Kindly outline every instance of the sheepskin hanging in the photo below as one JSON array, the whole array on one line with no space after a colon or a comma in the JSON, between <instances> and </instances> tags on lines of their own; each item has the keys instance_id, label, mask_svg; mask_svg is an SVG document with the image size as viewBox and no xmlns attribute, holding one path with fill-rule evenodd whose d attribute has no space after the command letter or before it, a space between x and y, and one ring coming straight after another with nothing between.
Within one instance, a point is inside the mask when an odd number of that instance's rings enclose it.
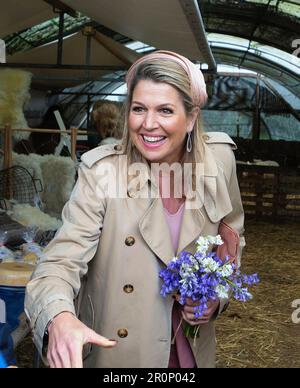
<instances>
[{"instance_id":1,"label":"sheepskin hanging","mask_svg":"<svg viewBox=\"0 0 300 388\"><path fill-rule=\"evenodd\" d=\"M2 128L6 125L10 125L12 128L19 129L29 128L23 112L24 105L31 98L29 93L32 75L31 73L16 69L0 69L0 127ZM13 133L15 142L24 139L28 139L30 132L19 132L17 131Z\"/></svg>"},{"instance_id":2,"label":"sheepskin hanging","mask_svg":"<svg viewBox=\"0 0 300 388\"><path fill-rule=\"evenodd\" d=\"M8 212L12 219L18 222L22 225L29 227L35 227L42 231L55 231L61 227L62 223L60 220L50 216L50 215L46 214L36 207L33 207L27 204L14 204L12 211Z\"/></svg>"}]
</instances>

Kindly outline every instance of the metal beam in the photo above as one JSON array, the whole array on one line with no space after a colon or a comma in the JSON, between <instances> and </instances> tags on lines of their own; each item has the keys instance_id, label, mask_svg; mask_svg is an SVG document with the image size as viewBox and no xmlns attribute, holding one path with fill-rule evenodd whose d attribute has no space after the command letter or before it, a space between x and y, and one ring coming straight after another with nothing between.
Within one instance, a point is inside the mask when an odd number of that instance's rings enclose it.
<instances>
[{"instance_id":1,"label":"metal beam","mask_svg":"<svg viewBox=\"0 0 300 388\"><path fill-rule=\"evenodd\" d=\"M88 67L89 66L91 65L92 51L92 39L91 35L87 35L86 40L86 54L85 63Z\"/></svg>"},{"instance_id":2,"label":"metal beam","mask_svg":"<svg viewBox=\"0 0 300 388\"><path fill-rule=\"evenodd\" d=\"M74 82L74 81L83 83L99 81L100 82L106 82L125 83L125 77L114 79L116 78L103 78L98 76L92 77L93 76L87 77L74 77L44 76L33 76L32 80L35 81L57 81Z\"/></svg>"},{"instance_id":3,"label":"metal beam","mask_svg":"<svg viewBox=\"0 0 300 388\"><path fill-rule=\"evenodd\" d=\"M59 91L57 92L52 92L51 95L65 95L84 96L91 96L89 97L98 96L112 96L125 97L128 95L126 94L117 94L112 92L102 93L104 92L99 93L95 92L96 93L84 92L67 92Z\"/></svg>"},{"instance_id":4,"label":"metal beam","mask_svg":"<svg viewBox=\"0 0 300 388\"><path fill-rule=\"evenodd\" d=\"M57 52L57 64L60 65L62 64L63 49L64 31L64 12L60 12L59 23L58 39Z\"/></svg>"},{"instance_id":5,"label":"metal beam","mask_svg":"<svg viewBox=\"0 0 300 388\"><path fill-rule=\"evenodd\" d=\"M0 63L0 68L23 68L29 69L27 68L36 69L49 69L76 70L87 70L112 71L110 72L119 71L125 71L127 70L125 66L120 66L98 65L65 65L49 64L15 63L8 63L4 64Z\"/></svg>"},{"instance_id":6,"label":"metal beam","mask_svg":"<svg viewBox=\"0 0 300 388\"><path fill-rule=\"evenodd\" d=\"M260 76L257 76L256 91L256 104L255 109L253 113L253 119L252 138L254 140L258 140L260 139L261 129L261 114L260 109L261 101L260 82Z\"/></svg>"},{"instance_id":7,"label":"metal beam","mask_svg":"<svg viewBox=\"0 0 300 388\"><path fill-rule=\"evenodd\" d=\"M257 66L255 70L250 69L250 70L262 73L261 67L259 65L265 66L277 71L277 72L284 73L292 77L296 80L297 87L300 81L300 76L292 70L288 69L288 68L281 65L277 62L274 62L255 53L249 52L247 60ZM213 46L213 50L215 54L220 57L219 62L223 62L224 64L228 64L228 61L224 62L224 57L229 58L235 58L229 62L234 65L238 67L238 61L244 53L241 49ZM272 78L272 76L268 73L264 73L268 76ZM242 66L245 68L249 68L250 67Z\"/></svg>"},{"instance_id":8,"label":"metal beam","mask_svg":"<svg viewBox=\"0 0 300 388\"><path fill-rule=\"evenodd\" d=\"M102 46L112 54L122 61L128 68L137 60L142 57L142 55L137 53L136 51L132 50L127 47L97 31L94 30L92 37Z\"/></svg>"},{"instance_id":9,"label":"metal beam","mask_svg":"<svg viewBox=\"0 0 300 388\"><path fill-rule=\"evenodd\" d=\"M67 13L68 14L72 17L76 18L77 16L77 11L65 4L62 1L58 0L42 0L52 6L54 10L58 10L61 12Z\"/></svg>"},{"instance_id":10,"label":"metal beam","mask_svg":"<svg viewBox=\"0 0 300 388\"><path fill-rule=\"evenodd\" d=\"M179 0L181 6L193 33L195 37L198 46L205 59L205 62L208 64L209 70L217 71L217 65L215 60L211 49L207 39L206 34L205 27L197 0Z\"/></svg>"}]
</instances>

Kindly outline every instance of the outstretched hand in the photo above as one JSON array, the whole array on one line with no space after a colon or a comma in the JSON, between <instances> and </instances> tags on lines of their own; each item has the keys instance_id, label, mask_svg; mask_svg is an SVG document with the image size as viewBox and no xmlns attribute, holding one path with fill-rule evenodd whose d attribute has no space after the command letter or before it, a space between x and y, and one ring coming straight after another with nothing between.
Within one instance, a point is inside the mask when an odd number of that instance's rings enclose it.
<instances>
[{"instance_id":1,"label":"outstretched hand","mask_svg":"<svg viewBox=\"0 0 300 388\"><path fill-rule=\"evenodd\" d=\"M109 348L115 347L118 341L108 339L98 334L86 326L71 313L67 312L63 312L54 318L48 329L49 339L47 357L49 364L51 368L83 368L82 352L83 346L86 344L91 343L98 346Z\"/></svg>"}]
</instances>

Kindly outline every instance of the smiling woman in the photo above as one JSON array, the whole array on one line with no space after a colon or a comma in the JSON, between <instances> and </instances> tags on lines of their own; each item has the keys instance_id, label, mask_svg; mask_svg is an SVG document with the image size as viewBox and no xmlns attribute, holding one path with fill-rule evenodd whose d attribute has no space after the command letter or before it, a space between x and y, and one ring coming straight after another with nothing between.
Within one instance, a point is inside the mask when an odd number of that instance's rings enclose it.
<instances>
[{"instance_id":1,"label":"smiling woman","mask_svg":"<svg viewBox=\"0 0 300 388\"><path fill-rule=\"evenodd\" d=\"M137 61L128 72L127 76L128 96L126 102L126 116L124 132L124 142L129 158L132 154L132 162L138 161L140 156L151 162L164 162L169 163L180 162L188 162L199 163L203 161L204 147L203 133L200 114L200 108L206 103L207 97L205 82L202 73L189 61L178 54L160 51L160 56L149 54L146 59Z\"/></svg>"},{"instance_id":2,"label":"smiling woman","mask_svg":"<svg viewBox=\"0 0 300 388\"><path fill-rule=\"evenodd\" d=\"M165 83L160 83L147 80L141 80L135 88L129 116L128 124L130 136L132 141L135 146L144 157L148 161L161 163L165 162L170 164L178 162L182 159L187 136L192 130L198 114L198 108L189 114L186 113L182 97L176 88Z\"/></svg>"},{"instance_id":3,"label":"smiling woman","mask_svg":"<svg viewBox=\"0 0 300 388\"><path fill-rule=\"evenodd\" d=\"M171 52L159 51L139 59L129 70L126 78L128 90L124 122L124 134L121 145L108 145L99 147L83 155L78 180L70 199L63 211L63 226L44 251L43 258L27 287L26 312L31 321L36 342L42 354L48 340L48 351L44 355L51 367L105 367L110 368L213 367L215 363L215 342L214 319L226 306L227 300L209 300L203 317L197 318L194 310L200 302L188 299L183 307L171 296L164 298L160 295L161 283L159 272L183 249L194 253L199 235L216 235L226 231L222 252L239 261L243 244L243 211L235 172L234 143L227 135L220 133L205 135L200 124L200 108L206 103L207 95L203 75L196 66L186 58ZM186 163L192 165L193 178L202 197L203 201L191 208L182 191L183 179L175 179L174 170L184 170ZM109 177L126 196L115 197L106 192L107 180L100 180L100 173L108 166L119 174ZM199 326L199 336L194 345L184 335L179 323L182 319L194 326ZM127 179L134 162L146 176L136 187L130 186ZM170 166L170 172L147 175L153 164ZM172 188L167 196L162 195L167 184ZM201 177L197 172L198 163L203 166ZM146 197L140 196L145 187Z\"/></svg>"}]
</instances>

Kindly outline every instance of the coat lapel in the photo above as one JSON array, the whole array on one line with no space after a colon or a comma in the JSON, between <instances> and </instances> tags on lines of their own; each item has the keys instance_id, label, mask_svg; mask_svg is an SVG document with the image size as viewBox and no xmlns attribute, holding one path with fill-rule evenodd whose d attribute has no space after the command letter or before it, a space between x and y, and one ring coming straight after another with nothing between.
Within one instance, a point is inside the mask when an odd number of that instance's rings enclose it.
<instances>
[{"instance_id":1,"label":"coat lapel","mask_svg":"<svg viewBox=\"0 0 300 388\"><path fill-rule=\"evenodd\" d=\"M178 252L181 252L193 242L200 236L204 226L205 220L204 216L200 209L185 209L184 212L180 235L179 239Z\"/></svg>"},{"instance_id":2,"label":"coat lapel","mask_svg":"<svg viewBox=\"0 0 300 388\"><path fill-rule=\"evenodd\" d=\"M218 174L218 168L212 152L209 147L205 146L204 167L203 172L204 176L204 180L200 178L202 185L204 182L204 187L200 186L200 190L197 194L198 198L197 204L198 202L197 208L185 208L179 241L178 252L184 251L188 246L200 237L205 224L205 217L202 211L204 205L206 209L216 209L216 203L217 185L216 178Z\"/></svg>"},{"instance_id":3,"label":"coat lapel","mask_svg":"<svg viewBox=\"0 0 300 388\"><path fill-rule=\"evenodd\" d=\"M169 261L171 261L174 256L174 254L170 234L168 226L165 218L163 206L162 202L160 198L155 198L151 204L140 221L139 226L140 231L144 239L153 252L167 265Z\"/></svg>"},{"instance_id":4,"label":"coat lapel","mask_svg":"<svg viewBox=\"0 0 300 388\"><path fill-rule=\"evenodd\" d=\"M204 168L204 188L200 188L204 193L197 193L202 199L198 208L189 209L185 207L183 218L179 240L178 253L184 250L200 236L205 224L205 217L202 211L204 205L206 210L210 213L216 213L216 204L217 184L218 168L215 159L211 150L206 145L205 149ZM140 221L139 226L140 231L145 241L155 254L167 265L175 255L172 244L169 230L165 216L162 202L160 198L156 198L152 200L151 204ZM149 181L150 185L155 186L153 180L150 184L150 174Z\"/></svg>"}]
</instances>

